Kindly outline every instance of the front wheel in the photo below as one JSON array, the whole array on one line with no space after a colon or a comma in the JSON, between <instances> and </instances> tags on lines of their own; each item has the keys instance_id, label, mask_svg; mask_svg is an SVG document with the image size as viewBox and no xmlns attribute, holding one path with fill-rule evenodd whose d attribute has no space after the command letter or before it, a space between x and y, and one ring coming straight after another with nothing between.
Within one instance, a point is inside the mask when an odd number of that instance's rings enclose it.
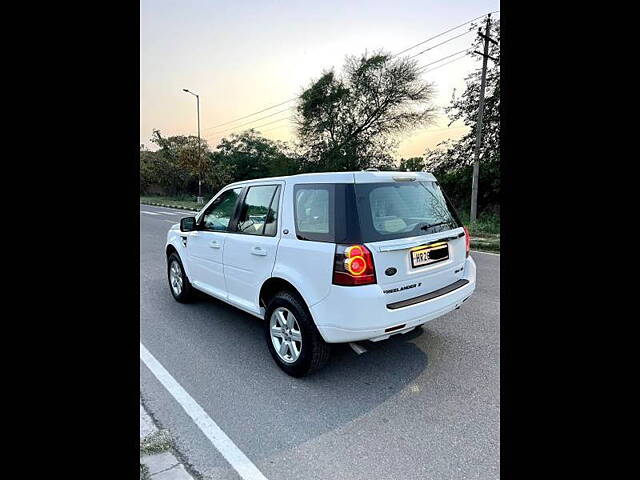
<instances>
[{"instance_id":1,"label":"front wheel","mask_svg":"<svg viewBox=\"0 0 640 480\"><path fill-rule=\"evenodd\" d=\"M187 303L193 298L193 290L184 270L182 263L179 257L176 253L171 253L168 258L168 279L171 292L175 300L181 303Z\"/></svg>"},{"instance_id":2,"label":"front wheel","mask_svg":"<svg viewBox=\"0 0 640 480\"><path fill-rule=\"evenodd\" d=\"M270 353L280 368L288 374L295 377L301 377L321 368L329 360L330 346L323 340L302 300L290 292L282 291L275 295L267 307L265 318L265 335Z\"/></svg>"}]
</instances>

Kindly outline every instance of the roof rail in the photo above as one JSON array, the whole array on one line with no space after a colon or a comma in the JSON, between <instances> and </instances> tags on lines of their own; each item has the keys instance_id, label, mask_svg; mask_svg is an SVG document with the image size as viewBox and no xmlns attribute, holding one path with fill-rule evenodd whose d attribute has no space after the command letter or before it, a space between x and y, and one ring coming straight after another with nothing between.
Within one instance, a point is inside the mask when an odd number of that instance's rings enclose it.
<instances>
[{"instance_id":1,"label":"roof rail","mask_svg":"<svg viewBox=\"0 0 640 480\"><path fill-rule=\"evenodd\" d=\"M378 168L371 167L369 168L368 168L364 171L379 171L379 169Z\"/></svg>"}]
</instances>

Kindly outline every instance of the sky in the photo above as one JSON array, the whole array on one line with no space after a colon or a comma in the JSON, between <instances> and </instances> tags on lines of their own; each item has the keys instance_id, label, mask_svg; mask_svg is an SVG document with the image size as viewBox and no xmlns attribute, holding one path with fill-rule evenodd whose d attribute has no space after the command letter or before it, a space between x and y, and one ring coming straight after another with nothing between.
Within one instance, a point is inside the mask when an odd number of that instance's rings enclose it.
<instances>
[{"instance_id":1,"label":"sky","mask_svg":"<svg viewBox=\"0 0 640 480\"><path fill-rule=\"evenodd\" d=\"M284 119L290 117L290 111L280 112L295 103L289 103L243 120L217 127L222 124L288 100L298 95L325 71L332 68L340 72L346 56L383 49L395 53L469 20L500 8L498 0L452 0L448 1L408 0L350 0L296 1L258 0L195 1L140 0L140 143L151 149L155 148L150 139L154 128L164 135L197 135L196 97L182 91L186 88L200 95L201 134L213 150L222 137L254 127L272 140L294 140L295 134L292 123ZM404 134L396 154L396 158L418 156L447 138L458 138L468 130L460 122L447 129L448 120L442 115L433 125ZM454 88L459 94L464 88L464 77L481 63L477 60L467 57L423 74L423 78L433 83L436 90L433 106L448 105ZM470 33L415 57L421 66L471 46L474 34ZM466 25L410 51L405 55L414 54L464 32ZM430 68L438 67L449 60L443 60Z\"/></svg>"}]
</instances>

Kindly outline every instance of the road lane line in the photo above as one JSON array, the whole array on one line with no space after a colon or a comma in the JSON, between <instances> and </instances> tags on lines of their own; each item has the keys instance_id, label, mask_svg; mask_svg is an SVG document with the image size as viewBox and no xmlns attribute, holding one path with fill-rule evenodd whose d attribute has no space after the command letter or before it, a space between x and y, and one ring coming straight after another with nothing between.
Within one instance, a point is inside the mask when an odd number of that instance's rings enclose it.
<instances>
[{"instance_id":1,"label":"road lane line","mask_svg":"<svg viewBox=\"0 0 640 480\"><path fill-rule=\"evenodd\" d=\"M144 213L150 215L160 215L159 213L143 210L141 210L140 213Z\"/></svg>"},{"instance_id":2,"label":"road lane line","mask_svg":"<svg viewBox=\"0 0 640 480\"><path fill-rule=\"evenodd\" d=\"M173 215L179 215L179 213L166 211L160 211L158 212L162 214Z\"/></svg>"},{"instance_id":3,"label":"road lane line","mask_svg":"<svg viewBox=\"0 0 640 480\"><path fill-rule=\"evenodd\" d=\"M499 256L501 255L499 254L488 252L474 250L470 250L474 253L478 253L490 255Z\"/></svg>"},{"instance_id":4,"label":"road lane line","mask_svg":"<svg viewBox=\"0 0 640 480\"><path fill-rule=\"evenodd\" d=\"M163 221L168 222L172 224L176 224L179 223L174 220L171 220L163 219Z\"/></svg>"},{"instance_id":5,"label":"road lane line","mask_svg":"<svg viewBox=\"0 0 640 480\"><path fill-rule=\"evenodd\" d=\"M145 347L140 341L140 358L154 375L186 412L219 452L244 480L268 480L260 471L207 414L204 410Z\"/></svg>"}]
</instances>

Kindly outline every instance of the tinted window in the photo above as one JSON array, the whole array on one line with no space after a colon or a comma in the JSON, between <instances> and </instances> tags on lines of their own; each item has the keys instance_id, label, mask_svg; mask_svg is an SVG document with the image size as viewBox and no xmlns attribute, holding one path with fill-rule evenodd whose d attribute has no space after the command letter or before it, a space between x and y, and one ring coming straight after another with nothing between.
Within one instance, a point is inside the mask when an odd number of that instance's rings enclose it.
<instances>
[{"instance_id":1,"label":"tinted window","mask_svg":"<svg viewBox=\"0 0 640 480\"><path fill-rule=\"evenodd\" d=\"M278 187L275 193L269 213L267 217L267 221L265 226L264 235L269 236L275 236L277 229L277 222L279 206L280 188Z\"/></svg>"},{"instance_id":2,"label":"tinted window","mask_svg":"<svg viewBox=\"0 0 640 480\"><path fill-rule=\"evenodd\" d=\"M249 188L244 200L237 227L237 231L242 233L254 235L267 235L272 236L276 234L277 208L277 204L273 205L278 186L273 185L267 186L254 186Z\"/></svg>"},{"instance_id":3,"label":"tinted window","mask_svg":"<svg viewBox=\"0 0 640 480\"><path fill-rule=\"evenodd\" d=\"M295 203L296 223L297 231L303 234L329 234L330 231L329 224L330 211L329 206L329 192L328 188L322 187L300 187L295 194Z\"/></svg>"},{"instance_id":4,"label":"tinted window","mask_svg":"<svg viewBox=\"0 0 640 480\"><path fill-rule=\"evenodd\" d=\"M417 182L413 183L390 183L356 184L356 190L361 229L366 241L380 241L421 235L449 230L459 226L455 217L436 182Z\"/></svg>"},{"instance_id":5,"label":"tinted window","mask_svg":"<svg viewBox=\"0 0 640 480\"><path fill-rule=\"evenodd\" d=\"M294 213L297 239L336 243L361 243L361 238L353 184L299 184L294 187Z\"/></svg>"},{"instance_id":6,"label":"tinted window","mask_svg":"<svg viewBox=\"0 0 640 480\"><path fill-rule=\"evenodd\" d=\"M207 208L203 214L201 226L204 230L213 231L226 231L233 215L238 198L242 189L236 188L224 192L213 201Z\"/></svg>"}]
</instances>

